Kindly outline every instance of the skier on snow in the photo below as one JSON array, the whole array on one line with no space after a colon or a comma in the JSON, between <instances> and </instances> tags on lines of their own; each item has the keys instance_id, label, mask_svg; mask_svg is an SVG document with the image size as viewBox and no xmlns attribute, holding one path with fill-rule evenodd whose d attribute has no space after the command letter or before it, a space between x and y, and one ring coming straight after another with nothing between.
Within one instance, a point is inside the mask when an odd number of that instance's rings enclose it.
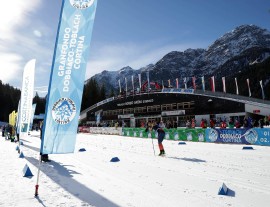
<instances>
[{"instance_id":1,"label":"skier on snow","mask_svg":"<svg viewBox=\"0 0 270 207\"><path fill-rule=\"evenodd\" d=\"M164 148L162 142L163 141L165 136L165 132L164 130L165 126L161 120L159 124L155 124L153 127L153 128L158 134L158 144L160 151L159 157L160 156L166 155L165 154Z\"/></svg>"}]
</instances>

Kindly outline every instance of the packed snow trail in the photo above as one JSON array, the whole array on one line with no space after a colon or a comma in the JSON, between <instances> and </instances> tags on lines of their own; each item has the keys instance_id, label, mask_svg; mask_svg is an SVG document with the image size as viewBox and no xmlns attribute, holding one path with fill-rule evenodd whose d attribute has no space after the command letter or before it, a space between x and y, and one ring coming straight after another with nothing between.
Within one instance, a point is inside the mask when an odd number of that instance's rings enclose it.
<instances>
[{"instance_id":1,"label":"packed snow trail","mask_svg":"<svg viewBox=\"0 0 270 207\"><path fill-rule=\"evenodd\" d=\"M242 150L243 145L239 145L204 143L186 142L186 145L178 145L178 141L172 141L164 140L164 146L166 153L165 157L158 157L157 139L154 139L156 157L153 153L152 139L146 139L108 135L78 134L75 153L71 154L57 154L49 155L51 163L43 163L41 167L39 200L33 200L39 154L40 140L38 132L32 132L23 142L22 150L26 159L20 159L15 149L16 145L8 141L2 140L0 144L3 160L1 164L3 174L2 183L12 194L6 193L11 198L14 193L18 198L12 201L3 196L2 204L6 202L11 206L44 206L102 206L106 206L171 207L186 206L190 207L209 206L234 206L238 207L259 206L268 206L270 199L269 187L270 183L270 147L253 146L255 150ZM30 179L21 177L21 171L25 162L29 165L34 176ZM230 191L228 196L217 195L222 183L226 184ZM110 162L112 157L118 157L121 162ZM86 152L78 152L82 148L86 148Z\"/></svg>"}]
</instances>

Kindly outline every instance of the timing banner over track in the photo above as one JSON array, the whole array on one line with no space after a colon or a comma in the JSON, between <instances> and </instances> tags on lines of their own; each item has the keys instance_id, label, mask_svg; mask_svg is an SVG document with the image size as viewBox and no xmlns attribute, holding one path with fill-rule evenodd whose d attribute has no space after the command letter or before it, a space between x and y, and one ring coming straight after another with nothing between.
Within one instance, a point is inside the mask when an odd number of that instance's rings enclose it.
<instances>
[{"instance_id":1,"label":"timing banner over track","mask_svg":"<svg viewBox=\"0 0 270 207\"><path fill-rule=\"evenodd\" d=\"M46 105L46 109L43 129L41 147L40 152L43 154L49 154L72 153L75 147L78 123L83 89L84 84L86 67L89 51L91 38L97 4L97 0L63 0L55 48L52 65L50 81Z\"/></svg>"}]
</instances>

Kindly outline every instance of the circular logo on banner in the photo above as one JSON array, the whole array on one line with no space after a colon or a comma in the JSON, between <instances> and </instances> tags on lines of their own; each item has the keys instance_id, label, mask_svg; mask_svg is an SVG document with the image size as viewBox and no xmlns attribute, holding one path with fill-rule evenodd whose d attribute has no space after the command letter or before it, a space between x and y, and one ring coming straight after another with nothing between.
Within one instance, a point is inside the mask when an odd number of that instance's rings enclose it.
<instances>
[{"instance_id":1,"label":"circular logo on banner","mask_svg":"<svg viewBox=\"0 0 270 207\"><path fill-rule=\"evenodd\" d=\"M256 131L252 129L251 129L247 131L245 131L247 132L243 135L248 143L253 144L257 141L258 137L258 135Z\"/></svg>"},{"instance_id":2,"label":"circular logo on banner","mask_svg":"<svg viewBox=\"0 0 270 207\"><path fill-rule=\"evenodd\" d=\"M209 134L209 139L213 142L215 142L217 140L218 136L218 132L216 130L212 129L210 129Z\"/></svg>"},{"instance_id":3,"label":"circular logo on banner","mask_svg":"<svg viewBox=\"0 0 270 207\"><path fill-rule=\"evenodd\" d=\"M186 133L187 139L188 141L192 141L192 135L189 131L189 133Z\"/></svg>"},{"instance_id":4,"label":"circular logo on banner","mask_svg":"<svg viewBox=\"0 0 270 207\"><path fill-rule=\"evenodd\" d=\"M76 106L74 102L74 101L69 98L68 98L62 97L64 98L61 98L54 103L52 110L52 116L55 122L56 122L59 124L63 125L67 124L72 121L75 116L76 112Z\"/></svg>"},{"instance_id":5,"label":"circular logo on banner","mask_svg":"<svg viewBox=\"0 0 270 207\"><path fill-rule=\"evenodd\" d=\"M80 9L85 9L91 6L94 2L94 0L70 0L70 4L74 7Z\"/></svg>"},{"instance_id":6,"label":"circular logo on banner","mask_svg":"<svg viewBox=\"0 0 270 207\"><path fill-rule=\"evenodd\" d=\"M204 137L203 133L198 133L198 139L201 143L202 142L204 141Z\"/></svg>"},{"instance_id":7,"label":"circular logo on banner","mask_svg":"<svg viewBox=\"0 0 270 207\"><path fill-rule=\"evenodd\" d=\"M174 140L178 140L179 139L179 135L176 131L174 134Z\"/></svg>"}]
</instances>

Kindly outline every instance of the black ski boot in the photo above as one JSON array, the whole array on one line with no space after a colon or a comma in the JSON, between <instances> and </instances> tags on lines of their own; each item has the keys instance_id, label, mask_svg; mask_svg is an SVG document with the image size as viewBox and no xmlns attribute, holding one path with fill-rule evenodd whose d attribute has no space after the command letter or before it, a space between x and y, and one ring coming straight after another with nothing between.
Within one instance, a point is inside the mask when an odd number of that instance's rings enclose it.
<instances>
[{"instance_id":1,"label":"black ski boot","mask_svg":"<svg viewBox=\"0 0 270 207\"><path fill-rule=\"evenodd\" d=\"M160 150L160 152L159 156L161 156L165 155L165 151L164 150Z\"/></svg>"}]
</instances>

